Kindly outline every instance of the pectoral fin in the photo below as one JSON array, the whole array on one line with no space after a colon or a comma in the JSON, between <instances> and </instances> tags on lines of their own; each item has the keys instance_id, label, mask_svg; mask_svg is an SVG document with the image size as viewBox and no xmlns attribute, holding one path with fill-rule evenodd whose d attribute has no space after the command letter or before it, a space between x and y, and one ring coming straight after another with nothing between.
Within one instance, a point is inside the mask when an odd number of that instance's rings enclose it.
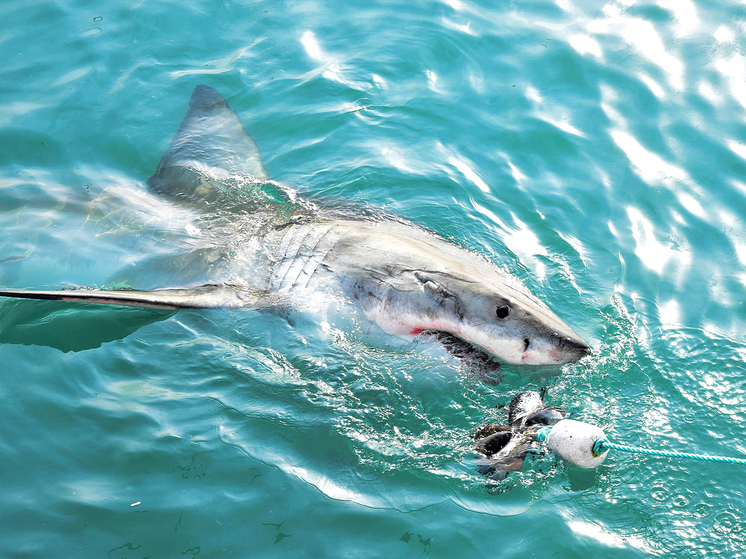
<instances>
[{"instance_id":1,"label":"pectoral fin","mask_svg":"<svg viewBox=\"0 0 746 559\"><path fill-rule=\"evenodd\" d=\"M1 290L0 295L4 297L62 301L143 307L161 309L199 308L234 308L245 307L264 308L277 305L281 302L276 294L259 291L254 291L227 284L208 284L190 288L168 288L143 291L125 289L117 290L104 290L80 288L53 291Z\"/></svg>"}]
</instances>

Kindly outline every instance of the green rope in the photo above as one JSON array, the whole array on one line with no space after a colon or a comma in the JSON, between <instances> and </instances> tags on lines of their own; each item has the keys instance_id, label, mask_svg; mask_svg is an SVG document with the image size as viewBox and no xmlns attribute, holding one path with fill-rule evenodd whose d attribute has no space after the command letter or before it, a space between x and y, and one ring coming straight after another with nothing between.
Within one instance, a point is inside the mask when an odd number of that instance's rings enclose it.
<instances>
[{"instance_id":1,"label":"green rope","mask_svg":"<svg viewBox=\"0 0 746 559\"><path fill-rule=\"evenodd\" d=\"M746 459L718 456L712 456L671 451L649 449L618 444L610 442L605 439L598 439L594 444L592 450L593 456L597 457L609 450L613 449L631 453L676 458L689 459L713 462L736 464L746 465ZM536 440L540 442L545 441L551 431L551 427L542 427L535 435Z\"/></svg>"},{"instance_id":2,"label":"green rope","mask_svg":"<svg viewBox=\"0 0 746 559\"><path fill-rule=\"evenodd\" d=\"M746 459L717 456L712 456L688 453L683 453L671 451L658 450L648 449L612 443L604 439L600 439L595 442L592 450L593 456L599 456L604 452L610 449L619 450L625 452L641 454L686 459L746 465Z\"/></svg>"},{"instance_id":3,"label":"green rope","mask_svg":"<svg viewBox=\"0 0 746 559\"><path fill-rule=\"evenodd\" d=\"M535 438L538 442L544 442L548 436L551 430L551 426L547 426L542 428L536 433Z\"/></svg>"}]
</instances>

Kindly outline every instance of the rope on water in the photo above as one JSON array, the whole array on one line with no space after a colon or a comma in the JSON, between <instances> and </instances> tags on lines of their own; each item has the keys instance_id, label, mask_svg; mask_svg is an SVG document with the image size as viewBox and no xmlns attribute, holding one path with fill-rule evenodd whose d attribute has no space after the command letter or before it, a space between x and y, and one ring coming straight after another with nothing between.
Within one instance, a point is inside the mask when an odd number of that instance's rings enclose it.
<instances>
[{"instance_id":1,"label":"rope on water","mask_svg":"<svg viewBox=\"0 0 746 559\"><path fill-rule=\"evenodd\" d=\"M598 456L593 455L593 446L597 440L607 439L602 429L592 425L574 420L564 419L551 426L542 428L534 434L537 441L542 442L559 457L582 468L594 468L603 463L608 453L604 452Z\"/></svg>"},{"instance_id":2,"label":"rope on water","mask_svg":"<svg viewBox=\"0 0 746 559\"><path fill-rule=\"evenodd\" d=\"M614 449L624 452L681 459L688 459L713 462L746 465L746 458L737 458L721 456L714 456L637 447L609 442L603 430L589 424L572 420L562 420L555 425L541 428L533 435L537 441L544 443L560 457L581 467L590 468L596 467L604 461L607 451Z\"/></svg>"},{"instance_id":3,"label":"rope on water","mask_svg":"<svg viewBox=\"0 0 746 559\"><path fill-rule=\"evenodd\" d=\"M688 459L725 463L746 465L746 459L718 456L713 456L679 452L649 449L618 444L610 442L604 439L598 439L593 446L592 452L594 456L600 456L604 452L611 449L618 450L625 452L666 457Z\"/></svg>"}]
</instances>

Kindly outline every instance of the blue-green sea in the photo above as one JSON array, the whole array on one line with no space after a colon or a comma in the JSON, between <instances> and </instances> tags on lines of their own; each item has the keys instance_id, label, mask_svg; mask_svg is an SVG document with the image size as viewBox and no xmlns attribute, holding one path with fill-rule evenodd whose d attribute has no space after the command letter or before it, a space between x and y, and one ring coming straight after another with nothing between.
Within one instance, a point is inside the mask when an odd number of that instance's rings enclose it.
<instances>
[{"instance_id":1,"label":"blue-green sea","mask_svg":"<svg viewBox=\"0 0 746 559\"><path fill-rule=\"evenodd\" d=\"M258 145L269 175L309 200L339 200L366 213L397 214L484 256L515 275L594 347L591 357L558 369L531 370L505 365L501 384L488 387L430 340L401 341L376 335L364 321L335 326L290 313L241 309L171 311L16 300L0 301L0 558L349 557L511 558L746 557L745 467L612 452L598 470L579 470L546 453L528 457L522 470L497 483L478 474L470 434L481 422L504 422L504 405L520 390L547 388L547 403L566 408L572 417L602 427L612 442L686 452L746 457L746 4L697 0L421 1L246 0L163 1L1 0L0 10L0 288L54 289L73 286L155 288L209 280L209 273L186 257L210 238L198 210L154 195L146 185L183 118L194 86L206 84L221 92Z\"/></svg>"}]
</instances>

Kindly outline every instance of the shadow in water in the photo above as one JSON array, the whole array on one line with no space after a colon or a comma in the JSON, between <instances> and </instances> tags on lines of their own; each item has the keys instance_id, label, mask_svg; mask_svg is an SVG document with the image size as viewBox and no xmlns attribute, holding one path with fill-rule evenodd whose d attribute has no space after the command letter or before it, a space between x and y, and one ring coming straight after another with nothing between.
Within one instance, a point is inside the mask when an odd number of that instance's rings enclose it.
<instances>
[{"instance_id":1,"label":"shadow in water","mask_svg":"<svg viewBox=\"0 0 746 559\"><path fill-rule=\"evenodd\" d=\"M164 320L174 315L176 311L144 308L90 305L66 302L22 300L6 302L0 305L0 344L38 345L56 348L64 352L85 350L100 347L103 343L122 339L145 325Z\"/></svg>"}]
</instances>

